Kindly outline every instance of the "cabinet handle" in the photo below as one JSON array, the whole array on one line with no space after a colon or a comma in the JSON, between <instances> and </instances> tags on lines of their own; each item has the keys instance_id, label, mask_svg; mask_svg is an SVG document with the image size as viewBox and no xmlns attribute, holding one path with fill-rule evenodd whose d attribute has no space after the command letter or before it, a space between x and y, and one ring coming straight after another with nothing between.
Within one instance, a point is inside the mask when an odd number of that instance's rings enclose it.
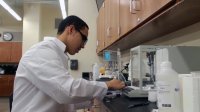
<instances>
[{"instance_id":1,"label":"cabinet handle","mask_svg":"<svg viewBox=\"0 0 200 112\"><path fill-rule=\"evenodd\" d=\"M110 27L108 27L106 33L107 31L107 37L110 37Z\"/></svg>"},{"instance_id":2,"label":"cabinet handle","mask_svg":"<svg viewBox=\"0 0 200 112\"><path fill-rule=\"evenodd\" d=\"M129 5L130 11L130 13L135 14L136 14L136 11L140 11L141 9L141 1L139 0L129 0L129 3L130 7Z\"/></svg>"},{"instance_id":3,"label":"cabinet handle","mask_svg":"<svg viewBox=\"0 0 200 112\"><path fill-rule=\"evenodd\" d=\"M141 21L141 19L139 18L137 18L137 23L140 23Z\"/></svg>"},{"instance_id":4,"label":"cabinet handle","mask_svg":"<svg viewBox=\"0 0 200 112\"><path fill-rule=\"evenodd\" d=\"M135 5L134 10L136 11L140 11L142 7L141 4L141 0L134 0L134 5L135 3L134 7Z\"/></svg>"},{"instance_id":5,"label":"cabinet handle","mask_svg":"<svg viewBox=\"0 0 200 112\"><path fill-rule=\"evenodd\" d=\"M120 31L121 31L119 26L118 29L118 37L120 35Z\"/></svg>"},{"instance_id":6,"label":"cabinet handle","mask_svg":"<svg viewBox=\"0 0 200 112\"><path fill-rule=\"evenodd\" d=\"M135 14L137 13L134 11L133 10L135 6L135 4L133 4L133 0L129 0L129 7L130 13Z\"/></svg>"}]
</instances>

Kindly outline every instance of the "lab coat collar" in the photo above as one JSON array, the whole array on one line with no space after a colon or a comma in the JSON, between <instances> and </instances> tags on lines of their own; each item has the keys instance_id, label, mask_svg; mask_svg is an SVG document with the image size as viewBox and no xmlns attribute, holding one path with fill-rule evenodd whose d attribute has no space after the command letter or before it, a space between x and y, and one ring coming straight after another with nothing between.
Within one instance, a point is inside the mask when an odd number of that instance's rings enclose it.
<instances>
[{"instance_id":1,"label":"lab coat collar","mask_svg":"<svg viewBox=\"0 0 200 112\"><path fill-rule=\"evenodd\" d=\"M60 49L65 53L66 45L61 41L57 38L56 37L52 37L46 36L45 38L44 36L44 41L51 40L53 40Z\"/></svg>"}]
</instances>

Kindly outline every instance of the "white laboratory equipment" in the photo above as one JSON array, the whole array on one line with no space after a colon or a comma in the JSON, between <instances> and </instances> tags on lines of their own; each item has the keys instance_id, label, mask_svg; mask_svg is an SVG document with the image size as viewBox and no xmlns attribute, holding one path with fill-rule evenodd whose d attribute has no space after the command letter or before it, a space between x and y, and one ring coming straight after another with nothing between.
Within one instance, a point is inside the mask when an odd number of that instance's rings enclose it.
<instances>
[{"instance_id":1,"label":"white laboratory equipment","mask_svg":"<svg viewBox=\"0 0 200 112\"><path fill-rule=\"evenodd\" d=\"M117 51L108 50L104 50L103 53L103 58L104 64L107 70L108 69L112 71L115 71L113 70L117 69L118 65L117 64Z\"/></svg>"},{"instance_id":2,"label":"white laboratory equipment","mask_svg":"<svg viewBox=\"0 0 200 112\"><path fill-rule=\"evenodd\" d=\"M130 52L130 63L129 74L131 81L131 86L126 88L122 93L131 98L144 97L148 97L148 89L153 86L154 88L155 78L155 72L156 68L155 63L155 54L157 49L165 48L167 46L158 46L146 45L142 45L131 49Z\"/></svg>"},{"instance_id":3,"label":"white laboratory equipment","mask_svg":"<svg viewBox=\"0 0 200 112\"><path fill-rule=\"evenodd\" d=\"M99 73L100 75L99 71L99 67L100 68L98 64L99 63L95 63L93 66L93 80L95 80L99 78Z\"/></svg>"},{"instance_id":4,"label":"white laboratory equipment","mask_svg":"<svg viewBox=\"0 0 200 112\"><path fill-rule=\"evenodd\" d=\"M183 112L200 112L200 72L193 72L190 74L180 74L181 81L182 93L182 104L183 104L182 106Z\"/></svg>"},{"instance_id":5,"label":"white laboratory equipment","mask_svg":"<svg viewBox=\"0 0 200 112\"><path fill-rule=\"evenodd\" d=\"M131 68L129 72L129 78L130 76L132 86L129 88L124 92L123 93L127 96L131 98L138 97L147 97L148 95L146 90L150 89L149 88L149 85L154 85L156 80L156 78L155 74L160 70L159 65L164 61L169 61L173 64L172 68L179 74L187 74L191 72L192 71L199 71L200 69L200 63L199 59L200 55L200 47L198 46L162 46L146 45L142 45L132 48L130 51L130 58Z\"/></svg>"},{"instance_id":6,"label":"white laboratory equipment","mask_svg":"<svg viewBox=\"0 0 200 112\"><path fill-rule=\"evenodd\" d=\"M104 64L106 69L105 74L102 76L99 77L107 77L109 78L114 77L119 78L120 76L118 75L120 75L119 71L121 70L121 53L119 48L117 51L109 50L104 50L103 53Z\"/></svg>"}]
</instances>

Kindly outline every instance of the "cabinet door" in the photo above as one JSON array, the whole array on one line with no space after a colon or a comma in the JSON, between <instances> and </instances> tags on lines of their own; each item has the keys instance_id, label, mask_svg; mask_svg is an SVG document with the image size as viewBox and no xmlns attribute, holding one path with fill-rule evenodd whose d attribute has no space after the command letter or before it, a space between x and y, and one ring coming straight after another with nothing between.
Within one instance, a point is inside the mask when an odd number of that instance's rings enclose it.
<instances>
[{"instance_id":1,"label":"cabinet door","mask_svg":"<svg viewBox=\"0 0 200 112\"><path fill-rule=\"evenodd\" d=\"M97 53L101 51L101 49L102 51L105 45L105 39L104 41L105 35L105 13L104 4L103 4L99 11L99 14L97 20L97 43L98 41L97 46Z\"/></svg>"},{"instance_id":2,"label":"cabinet door","mask_svg":"<svg viewBox=\"0 0 200 112\"><path fill-rule=\"evenodd\" d=\"M10 62L19 62L21 58L22 54L22 43L20 42L12 42L11 56L11 58Z\"/></svg>"},{"instance_id":3,"label":"cabinet door","mask_svg":"<svg viewBox=\"0 0 200 112\"><path fill-rule=\"evenodd\" d=\"M9 85L8 78L3 76L0 76L0 96L9 96L7 95L8 93L8 89Z\"/></svg>"},{"instance_id":4,"label":"cabinet door","mask_svg":"<svg viewBox=\"0 0 200 112\"><path fill-rule=\"evenodd\" d=\"M119 0L105 0L104 5L105 3L104 7L105 5L105 47L109 46L111 44L119 38Z\"/></svg>"},{"instance_id":5,"label":"cabinet door","mask_svg":"<svg viewBox=\"0 0 200 112\"><path fill-rule=\"evenodd\" d=\"M9 62L10 61L11 47L11 43L9 42L0 42L0 62Z\"/></svg>"},{"instance_id":6,"label":"cabinet door","mask_svg":"<svg viewBox=\"0 0 200 112\"><path fill-rule=\"evenodd\" d=\"M110 19L110 10L109 6L110 4L110 0L106 0L104 1L105 13L105 38L104 43L105 41L105 47L106 47L111 43L109 42L111 37L111 32L110 34L111 30L110 32L111 28Z\"/></svg>"},{"instance_id":7,"label":"cabinet door","mask_svg":"<svg viewBox=\"0 0 200 112\"><path fill-rule=\"evenodd\" d=\"M121 0L109 0L110 2L109 6L110 10L110 31L111 37L108 39L110 39L109 41L109 45L116 41L119 37L119 32L120 34L119 29L120 31L119 26L119 3L120 5L119 1Z\"/></svg>"},{"instance_id":8,"label":"cabinet door","mask_svg":"<svg viewBox=\"0 0 200 112\"><path fill-rule=\"evenodd\" d=\"M120 0L120 8L119 12L120 11L119 13L120 17L119 15L120 21L120 37L122 36L132 29L137 25L136 18L137 20L137 14L131 11L131 1L129 0Z\"/></svg>"},{"instance_id":9,"label":"cabinet door","mask_svg":"<svg viewBox=\"0 0 200 112\"><path fill-rule=\"evenodd\" d=\"M0 78L0 96L9 96L13 93L14 79L14 75L1 75Z\"/></svg>"}]
</instances>

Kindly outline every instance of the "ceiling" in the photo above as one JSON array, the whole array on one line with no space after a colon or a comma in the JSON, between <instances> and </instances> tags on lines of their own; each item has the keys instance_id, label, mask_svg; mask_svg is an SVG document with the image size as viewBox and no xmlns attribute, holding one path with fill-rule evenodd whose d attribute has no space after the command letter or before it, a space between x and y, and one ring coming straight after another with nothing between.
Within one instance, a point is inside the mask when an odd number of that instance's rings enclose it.
<instances>
[{"instance_id":1,"label":"ceiling","mask_svg":"<svg viewBox=\"0 0 200 112\"><path fill-rule=\"evenodd\" d=\"M59 6L59 1L57 0L4 0L8 5L22 17L23 17L23 4L33 4L37 3L42 4L50 4ZM5 26L9 26L22 24L23 23L18 21L0 5L0 27Z\"/></svg>"}]
</instances>

